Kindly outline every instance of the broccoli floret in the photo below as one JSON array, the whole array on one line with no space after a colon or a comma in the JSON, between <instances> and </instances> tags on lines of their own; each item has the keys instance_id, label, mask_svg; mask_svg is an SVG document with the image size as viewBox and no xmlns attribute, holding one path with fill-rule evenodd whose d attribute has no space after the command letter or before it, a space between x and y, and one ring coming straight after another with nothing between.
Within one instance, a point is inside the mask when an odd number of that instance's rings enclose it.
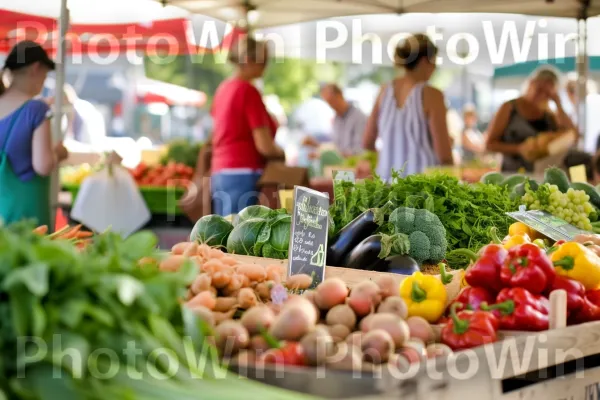
<instances>
[{"instance_id":1,"label":"broccoli floret","mask_svg":"<svg viewBox=\"0 0 600 400\"><path fill-rule=\"evenodd\" d=\"M431 244L426 234L420 231L415 231L409 235L410 246L409 253L410 257L414 259L420 264L429 259L431 251Z\"/></svg>"},{"instance_id":2,"label":"broccoli floret","mask_svg":"<svg viewBox=\"0 0 600 400\"><path fill-rule=\"evenodd\" d=\"M288 258L288 253L284 251L280 251L275 249L271 244L267 243L262 247L261 252L262 250L262 256L266 258L279 259L284 259Z\"/></svg>"},{"instance_id":3,"label":"broccoli floret","mask_svg":"<svg viewBox=\"0 0 600 400\"><path fill-rule=\"evenodd\" d=\"M447 247L446 231L438 216L425 209L417 209L405 207L400 207L392 212L389 219L389 222L393 228L393 233L402 233L408 235L410 240L410 248L409 255L421 264L425 262L436 264L444 259Z\"/></svg>"}]
</instances>

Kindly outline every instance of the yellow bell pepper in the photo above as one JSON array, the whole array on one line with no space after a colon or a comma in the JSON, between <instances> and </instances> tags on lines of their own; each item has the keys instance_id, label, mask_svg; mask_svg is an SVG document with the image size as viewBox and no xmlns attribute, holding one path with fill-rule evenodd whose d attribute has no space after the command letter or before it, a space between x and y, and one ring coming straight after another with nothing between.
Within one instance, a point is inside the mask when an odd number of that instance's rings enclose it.
<instances>
[{"instance_id":1,"label":"yellow bell pepper","mask_svg":"<svg viewBox=\"0 0 600 400\"><path fill-rule=\"evenodd\" d=\"M575 242L567 242L556 249L551 255L551 259L554 265L557 274L581 282L587 290L596 289L600 284L600 257L583 245Z\"/></svg>"},{"instance_id":2,"label":"yellow bell pepper","mask_svg":"<svg viewBox=\"0 0 600 400\"><path fill-rule=\"evenodd\" d=\"M521 245L527 243L531 243L530 237L526 234L518 234L513 236L509 236L507 240L503 242L503 247L508 250L519 245Z\"/></svg>"},{"instance_id":3,"label":"yellow bell pepper","mask_svg":"<svg viewBox=\"0 0 600 400\"><path fill-rule=\"evenodd\" d=\"M401 296L408 306L408 316L419 316L431 323L437 322L441 317L445 309L447 298L447 292L445 286L437 277L430 275L424 275L420 272L415 272L412 276L405 278L401 283L399 291Z\"/></svg>"},{"instance_id":4,"label":"yellow bell pepper","mask_svg":"<svg viewBox=\"0 0 600 400\"><path fill-rule=\"evenodd\" d=\"M509 226L508 236L512 236L521 235L526 235L532 240L543 238L539 233L522 222L516 222Z\"/></svg>"}]
</instances>

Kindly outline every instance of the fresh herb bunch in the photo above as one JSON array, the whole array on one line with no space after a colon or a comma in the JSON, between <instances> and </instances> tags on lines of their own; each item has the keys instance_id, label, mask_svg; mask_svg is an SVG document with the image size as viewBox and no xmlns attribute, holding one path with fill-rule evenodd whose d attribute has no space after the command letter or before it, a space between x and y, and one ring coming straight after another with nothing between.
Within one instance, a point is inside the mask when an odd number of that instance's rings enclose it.
<instances>
[{"instance_id":1,"label":"fresh herb bunch","mask_svg":"<svg viewBox=\"0 0 600 400\"><path fill-rule=\"evenodd\" d=\"M170 161L174 161L183 164L192 168L196 167L198 156L202 148L202 144L183 139L176 139L168 144L168 149L161 159L161 164L165 165Z\"/></svg>"},{"instance_id":2,"label":"fresh herb bunch","mask_svg":"<svg viewBox=\"0 0 600 400\"><path fill-rule=\"evenodd\" d=\"M179 301L197 273L197 267L188 262L177 272L162 273L153 260L140 265L139 260L146 256L157 260L156 237L150 232L141 232L124 239L113 233L99 234L83 253L68 241L55 241L34 234L30 225L20 224L12 227L0 227L0 345L3 351L0 357L0 398L41 400L102 399L184 400L209 399L238 399L245 396L267 399L300 399L306 397L237 377L220 366L214 350L204 338L210 330L188 310L182 311ZM160 358L151 353L161 348ZM133 343L134 352L125 353ZM42 354L35 356L41 348Z\"/></svg>"},{"instance_id":3,"label":"fresh herb bunch","mask_svg":"<svg viewBox=\"0 0 600 400\"><path fill-rule=\"evenodd\" d=\"M401 172L395 171L391 184L387 184L378 177L353 183L349 182L336 182L334 188L335 200L330 210L337 232L368 208L382 208L389 200L396 207L424 208L436 214L446 229L448 248L447 259L452 268L461 268L467 266L469 261L462 257L452 254L452 250L465 248L477 251L492 240L489 234L490 227L496 227L499 232L507 232L512 219L505 214L518 208L518 200L511 200L507 189L499 186L480 183L474 184L465 184L453 177L441 174L426 175L421 174L402 177Z\"/></svg>"}]
</instances>

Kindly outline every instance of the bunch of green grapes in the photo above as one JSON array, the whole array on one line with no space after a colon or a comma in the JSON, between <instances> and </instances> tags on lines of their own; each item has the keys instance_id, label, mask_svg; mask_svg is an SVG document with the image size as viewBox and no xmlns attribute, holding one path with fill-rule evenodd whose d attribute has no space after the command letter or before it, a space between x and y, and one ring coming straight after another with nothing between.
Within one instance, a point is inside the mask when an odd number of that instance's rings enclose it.
<instances>
[{"instance_id":1,"label":"bunch of green grapes","mask_svg":"<svg viewBox=\"0 0 600 400\"><path fill-rule=\"evenodd\" d=\"M591 231L592 226L590 219L590 215L595 211L593 205L589 202L590 198L584 191L576 190L569 188L567 193L562 193L556 185L543 184L535 192L527 188L522 200L529 210L540 210L548 212L553 215L564 220L581 229Z\"/></svg>"}]
</instances>

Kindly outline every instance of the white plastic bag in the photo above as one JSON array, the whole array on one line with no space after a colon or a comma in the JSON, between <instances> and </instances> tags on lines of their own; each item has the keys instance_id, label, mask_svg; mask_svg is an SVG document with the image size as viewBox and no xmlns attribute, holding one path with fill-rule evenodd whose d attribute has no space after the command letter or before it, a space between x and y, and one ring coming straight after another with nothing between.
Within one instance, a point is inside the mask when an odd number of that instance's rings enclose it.
<instances>
[{"instance_id":1,"label":"white plastic bag","mask_svg":"<svg viewBox=\"0 0 600 400\"><path fill-rule=\"evenodd\" d=\"M111 168L107 167L84 180L72 207L71 218L78 221L96 232L101 232L109 229L124 236L128 236L143 227L151 219L151 214L134 180L126 169L116 165Z\"/></svg>"}]
</instances>

